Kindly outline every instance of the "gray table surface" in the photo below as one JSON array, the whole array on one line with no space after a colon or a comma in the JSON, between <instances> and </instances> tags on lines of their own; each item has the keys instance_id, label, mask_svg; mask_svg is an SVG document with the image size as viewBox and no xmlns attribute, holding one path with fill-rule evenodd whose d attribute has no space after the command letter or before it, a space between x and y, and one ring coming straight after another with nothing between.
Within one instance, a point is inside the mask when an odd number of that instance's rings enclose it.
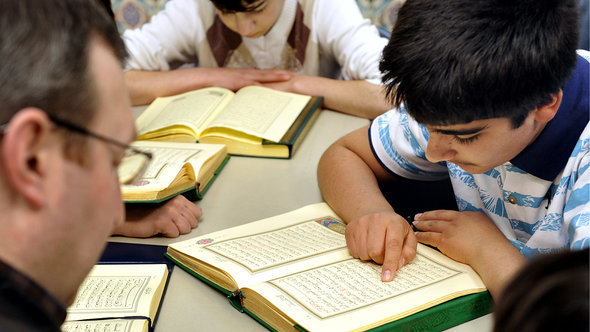
<instances>
[{"instance_id":1,"label":"gray table surface","mask_svg":"<svg viewBox=\"0 0 590 332\"><path fill-rule=\"evenodd\" d=\"M326 148L340 137L356 129L369 124L368 120L327 110L322 110L317 120L294 155L290 160L240 157L232 157L201 200L195 203L203 208L203 215L197 228L186 234L174 239L159 237L140 239L120 237L111 237L109 241L166 245L234 226L284 213L304 206L322 201L317 182L316 170L318 161ZM156 332L173 331L268 331L264 327L248 315L239 312L231 306L224 295L176 266L172 274L155 329ZM448 330L451 331L492 331L492 315L487 315ZM144 107L134 107L134 115L140 114Z\"/></svg>"}]
</instances>

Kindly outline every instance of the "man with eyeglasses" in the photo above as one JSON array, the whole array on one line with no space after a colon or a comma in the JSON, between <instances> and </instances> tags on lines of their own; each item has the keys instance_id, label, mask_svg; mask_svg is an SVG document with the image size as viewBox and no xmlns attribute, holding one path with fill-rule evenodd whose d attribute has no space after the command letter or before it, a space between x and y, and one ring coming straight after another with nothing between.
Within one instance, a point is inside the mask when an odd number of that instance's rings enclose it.
<instances>
[{"instance_id":1,"label":"man with eyeglasses","mask_svg":"<svg viewBox=\"0 0 590 332\"><path fill-rule=\"evenodd\" d=\"M80 0L37 1L33 0L1 0L0 5L0 110L0 225L0 331L59 331L66 315L66 308L74 299L77 289L99 257L109 236L124 223L125 212L121 197L117 168L135 134L134 122L122 71L122 62L127 53L111 20L94 1Z\"/></svg>"}]
</instances>

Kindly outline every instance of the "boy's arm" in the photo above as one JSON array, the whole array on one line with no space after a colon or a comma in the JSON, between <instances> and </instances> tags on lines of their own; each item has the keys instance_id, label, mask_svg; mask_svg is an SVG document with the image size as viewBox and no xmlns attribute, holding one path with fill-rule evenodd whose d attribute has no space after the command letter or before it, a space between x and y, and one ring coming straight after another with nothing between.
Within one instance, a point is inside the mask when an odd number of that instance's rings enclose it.
<instances>
[{"instance_id":1,"label":"boy's arm","mask_svg":"<svg viewBox=\"0 0 590 332\"><path fill-rule=\"evenodd\" d=\"M365 260L372 260L383 265L382 274L382 280L390 281L398 268L414 259L416 251L416 240L414 233L406 220L397 214L380 191L378 181L394 180L392 176L383 169L374 156L369 145L368 132L368 127L364 127L345 136L328 148L320 160L318 168L318 179L320 189L325 200L347 223L346 234L347 245L352 256Z\"/></svg>"},{"instance_id":2,"label":"boy's arm","mask_svg":"<svg viewBox=\"0 0 590 332\"><path fill-rule=\"evenodd\" d=\"M179 235L189 233L193 228L197 227L198 220L201 216L202 210L192 202L183 196L179 195L161 204L149 204L127 205L126 210L126 219L124 223L119 226L113 231L112 235L120 235L130 237L146 238L158 235L162 235L168 237L178 237Z\"/></svg>"},{"instance_id":3,"label":"boy's arm","mask_svg":"<svg viewBox=\"0 0 590 332\"><path fill-rule=\"evenodd\" d=\"M184 68L167 71L150 71L130 70L125 72L125 76L127 85L133 105L145 105L150 103L157 97L173 95L201 88L214 86L227 88L234 91L249 85L258 85L269 82L278 82L290 79L294 74L290 71L274 69L267 69L263 70L246 68L216 68L194 67L192 68Z\"/></svg>"},{"instance_id":4,"label":"boy's arm","mask_svg":"<svg viewBox=\"0 0 590 332\"><path fill-rule=\"evenodd\" d=\"M271 88L308 95L320 96L324 96L324 107L330 109L369 119L373 119L391 108L387 102L382 86L378 85L372 84L364 80L340 80L314 76L300 75L294 75L292 78L283 82L276 82L265 84L264 85Z\"/></svg>"},{"instance_id":5,"label":"boy's arm","mask_svg":"<svg viewBox=\"0 0 590 332\"><path fill-rule=\"evenodd\" d=\"M415 216L414 224L420 232L415 233L419 242L434 246L446 255L460 262L470 265L480 276L493 297L497 299L504 288L526 262L525 258L515 246L511 244L496 226L491 219L481 212L462 212L446 210L437 210L422 213Z\"/></svg>"}]
</instances>

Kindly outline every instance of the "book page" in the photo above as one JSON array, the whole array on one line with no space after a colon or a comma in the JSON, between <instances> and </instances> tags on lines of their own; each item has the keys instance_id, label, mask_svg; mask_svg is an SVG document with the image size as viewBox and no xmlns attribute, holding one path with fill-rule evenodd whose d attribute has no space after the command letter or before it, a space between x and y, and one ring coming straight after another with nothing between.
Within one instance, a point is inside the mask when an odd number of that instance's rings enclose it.
<instances>
[{"instance_id":1,"label":"book page","mask_svg":"<svg viewBox=\"0 0 590 332\"><path fill-rule=\"evenodd\" d=\"M317 316L321 318L326 318L385 300L443 280L459 273L418 254L413 261L400 269L392 282L381 282L381 266L377 264L353 259L329 265L270 281L271 284L279 288Z\"/></svg>"},{"instance_id":2,"label":"book page","mask_svg":"<svg viewBox=\"0 0 590 332\"><path fill-rule=\"evenodd\" d=\"M183 253L183 257L217 267L231 276L229 283L235 283L240 287L250 284L272 279L310 268L350 258L343 233L344 226L326 203L312 205L281 215L253 222L171 244L168 250L169 254L176 251Z\"/></svg>"},{"instance_id":3,"label":"book page","mask_svg":"<svg viewBox=\"0 0 590 332\"><path fill-rule=\"evenodd\" d=\"M310 269L248 287L244 291L246 298L251 297L251 290L258 293L307 330L312 331L340 331L363 330L381 325L404 317L459 296L484 291L485 287L482 281L469 266L456 262L436 251L419 243L417 256L414 260L397 271L393 281L389 282L381 282L381 265L350 258L346 260Z\"/></svg>"},{"instance_id":4,"label":"book page","mask_svg":"<svg viewBox=\"0 0 590 332\"><path fill-rule=\"evenodd\" d=\"M168 270L165 264L97 264L91 271L80 287L73 303L67 310L66 321L86 319L126 317L133 316L150 317L154 312L152 306L152 299L161 297Z\"/></svg>"},{"instance_id":5,"label":"book page","mask_svg":"<svg viewBox=\"0 0 590 332\"><path fill-rule=\"evenodd\" d=\"M121 185L122 194L129 193L151 191L157 191L168 187L177 176L182 167L189 162L194 172L190 181L195 181L196 177L204 163L208 160L216 153L224 148L222 145L210 144L186 143L179 143L148 141L136 141L131 145L143 151L151 152L153 157L150 161L142 176L132 184L128 185Z\"/></svg>"},{"instance_id":6,"label":"book page","mask_svg":"<svg viewBox=\"0 0 590 332\"><path fill-rule=\"evenodd\" d=\"M291 226L263 233L217 242L204 246L205 249L216 253L243 266L253 273L269 268L303 259L311 256L346 247L344 233L345 225L331 216L327 216L307 221Z\"/></svg>"},{"instance_id":7,"label":"book page","mask_svg":"<svg viewBox=\"0 0 590 332\"><path fill-rule=\"evenodd\" d=\"M279 142L312 97L291 93L283 92L262 87L253 86L243 88L237 92L234 98L216 117L207 127L223 127L232 129L275 142ZM208 135L206 131L203 135Z\"/></svg>"},{"instance_id":8,"label":"book page","mask_svg":"<svg viewBox=\"0 0 590 332\"><path fill-rule=\"evenodd\" d=\"M116 319L110 320L86 321L77 321L65 322L60 329L64 332L136 332L148 332L148 320L128 319L130 320Z\"/></svg>"},{"instance_id":9,"label":"book page","mask_svg":"<svg viewBox=\"0 0 590 332\"><path fill-rule=\"evenodd\" d=\"M231 90L221 88L214 87L196 90L173 96L157 98L136 120L137 134L140 135L156 130L172 126L184 125L190 128L198 135L227 103L233 98L234 94Z\"/></svg>"}]
</instances>

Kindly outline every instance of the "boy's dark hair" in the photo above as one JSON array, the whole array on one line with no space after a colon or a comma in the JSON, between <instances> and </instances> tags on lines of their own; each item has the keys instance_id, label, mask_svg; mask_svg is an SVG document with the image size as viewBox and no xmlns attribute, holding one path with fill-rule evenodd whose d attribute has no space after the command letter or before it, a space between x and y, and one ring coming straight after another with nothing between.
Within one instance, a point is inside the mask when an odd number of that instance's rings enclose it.
<instances>
[{"instance_id":1,"label":"boy's dark hair","mask_svg":"<svg viewBox=\"0 0 590 332\"><path fill-rule=\"evenodd\" d=\"M547 104L552 96L563 87L576 63L576 48L578 41L578 11L577 0L497 0L483 1L461 0L407 0L398 13L398 18L388 44L384 49L380 67L389 100L396 106L404 103L409 113L420 123L432 125L444 125L466 123L481 119L506 117L511 118L515 127L520 126L528 114L536 108Z\"/></svg>"},{"instance_id":2,"label":"boy's dark hair","mask_svg":"<svg viewBox=\"0 0 590 332\"><path fill-rule=\"evenodd\" d=\"M494 331L503 332L577 331L589 331L589 248L577 251L541 256L528 263L507 286L496 304L494 313L495 321Z\"/></svg>"},{"instance_id":3,"label":"boy's dark hair","mask_svg":"<svg viewBox=\"0 0 590 332\"><path fill-rule=\"evenodd\" d=\"M89 62L90 45L93 38L100 38L109 46L122 65L127 53L123 42L112 20L96 1L80 0L55 0L51 1L31 0L1 0L0 5L0 98L2 104L0 115L0 124L5 124L20 110L27 107L36 107L51 115L79 125L92 123L98 103L97 93ZM66 139L66 150L75 143L81 141ZM66 131L65 135L74 135Z\"/></svg>"},{"instance_id":4,"label":"boy's dark hair","mask_svg":"<svg viewBox=\"0 0 590 332\"><path fill-rule=\"evenodd\" d=\"M265 0L211 0L211 1L217 9L224 13L246 12L253 11L257 9L267 1Z\"/></svg>"}]
</instances>

